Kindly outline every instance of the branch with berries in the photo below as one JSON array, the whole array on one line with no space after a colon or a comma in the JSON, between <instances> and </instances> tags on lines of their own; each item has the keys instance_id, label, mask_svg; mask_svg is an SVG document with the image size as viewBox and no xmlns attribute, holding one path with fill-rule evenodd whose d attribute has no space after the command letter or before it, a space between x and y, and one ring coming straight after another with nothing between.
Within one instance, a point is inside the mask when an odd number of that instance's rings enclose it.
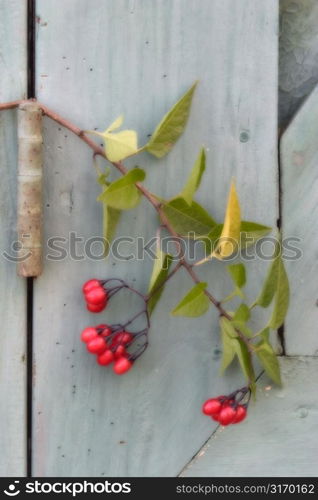
<instances>
[{"instance_id":1,"label":"branch with berries","mask_svg":"<svg viewBox=\"0 0 318 500\"><path fill-rule=\"evenodd\" d=\"M242 261L226 266L233 283L233 291L223 299L216 298L208 288L208 284L200 280L196 272L196 266L207 265L213 259L222 261L234 256L239 258L243 252L269 233L272 229L260 223L242 220L239 198L234 182L231 183L223 223L218 223L205 208L194 199L206 167L206 154L204 148L200 150L194 165L182 191L167 201L148 190L142 183L146 176L146 171L139 167L128 169L122 161L145 151L159 160L170 152L182 134L187 123L196 86L196 82L168 112L162 119L144 147L138 147L137 131L133 130L119 130L123 123L123 116L119 117L103 131L84 131L42 104L36 102L44 114L76 135L92 149L94 161L102 191L98 199L102 204L104 220L105 257L107 257L122 213L137 206L142 196L148 200L158 215L157 249L148 291L144 294L119 279L91 280L84 284L83 291L88 311L96 313L102 312L113 295L125 288L138 295L142 301L142 309L124 324L102 325L85 328L81 337L89 352L96 355L98 364L105 366L112 364L115 373L122 374L130 370L134 363L147 348L151 316L163 292L165 285L182 267L193 281L193 286L171 311L174 316L198 317L206 313L211 305L218 309L223 350L221 372L225 371L232 362L237 359L247 383L246 387L228 395L208 400L203 407L203 413L224 424L237 423L245 418L250 395L255 391L254 356L258 359L268 376L277 384L281 383L279 364L270 340L270 331L275 331L283 324L289 304L289 284L282 257L281 238L277 238L274 253L264 283L260 285L260 291L253 304L248 304L244 293L247 277L246 269ZM267 308L272 304L272 310L267 323L255 333L251 328L251 317L256 307ZM184 245L192 241L200 242L205 257L193 263L187 260ZM162 250L161 230L166 230L173 239L177 252L176 258ZM113 166L120 174L119 178L110 181L110 169L97 166L97 157L101 157ZM131 331L134 321L141 316L145 319L145 327L138 331ZM0 105L0 110L11 109L21 105L21 100ZM91 134L103 138L104 147L99 146L90 136ZM239 297L240 303L233 309L226 306Z\"/></svg>"}]
</instances>

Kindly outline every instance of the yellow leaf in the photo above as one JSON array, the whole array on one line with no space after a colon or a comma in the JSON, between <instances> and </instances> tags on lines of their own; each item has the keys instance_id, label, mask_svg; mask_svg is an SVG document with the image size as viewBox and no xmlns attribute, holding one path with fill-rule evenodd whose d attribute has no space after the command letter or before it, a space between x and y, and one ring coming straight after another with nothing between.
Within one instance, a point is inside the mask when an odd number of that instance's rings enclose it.
<instances>
[{"instance_id":1,"label":"yellow leaf","mask_svg":"<svg viewBox=\"0 0 318 500\"><path fill-rule=\"evenodd\" d=\"M121 115L106 129L104 134L106 134L112 132L122 126L123 122L123 115Z\"/></svg>"},{"instance_id":2,"label":"yellow leaf","mask_svg":"<svg viewBox=\"0 0 318 500\"><path fill-rule=\"evenodd\" d=\"M235 251L238 248L240 235L241 219L240 206L234 182L232 182L231 185L222 232L219 239L217 246L214 252L209 256L196 263L196 265L200 265L214 257L221 259L231 256Z\"/></svg>"},{"instance_id":3,"label":"yellow leaf","mask_svg":"<svg viewBox=\"0 0 318 500\"><path fill-rule=\"evenodd\" d=\"M117 162L137 153L138 151L137 139L137 135L136 131L132 130L125 130L118 132L112 132L119 128L123 123L123 115L120 115L105 131L101 132L90 130L86 131L103 138L105 146L105 153L109 161L113 162Z\"/></svg>"},{"instance_id":4,"label":"yellow leaf","mask_svg":"<svg viewBox=\"0 0 318 500\"><path fill-rule=\"evenodd\" d=\"M137 140L137 133L133 130L126 130L116 133L104 133L105 141L105 152L108 159L112 162L116 162L128 157L134 154L138 151Z\"/></svg>"}]
</instances>

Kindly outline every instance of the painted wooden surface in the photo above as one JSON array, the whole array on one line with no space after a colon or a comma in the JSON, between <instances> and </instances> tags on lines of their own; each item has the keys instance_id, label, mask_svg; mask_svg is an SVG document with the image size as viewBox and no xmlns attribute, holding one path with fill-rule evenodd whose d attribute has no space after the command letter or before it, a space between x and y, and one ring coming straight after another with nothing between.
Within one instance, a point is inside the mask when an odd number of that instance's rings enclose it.
<instances>
[{"instance_id":1,"label":"painted wooden surface","mask_svg":"<svg viewBox=\"0 0 318 500\"><path fill-rule=\"evenodd\" d=\"M295 117L282 137L281 148L282 181L283 193L283 238L298 238L296 245L300 248L301 256L296 260L290 260L286 265L290 280L291 288L291 305L286 321L286 346L288 354L318 355L318 347L317 325L318 317L317 294L315 279L318 269L317 240L318 236L317 221L318 214L317 203L317 187L318 177L317 172L318 150L317 146L318 120L318 87L316 87Z\"/></svg>"},{"instance_id":2,"label":"painted wooden surface","mask_svg":"<svg viewBox=\"0 0 318 500\"><path fill-rule=\"evenodd\" d=\"M242 477L257 476L280 477L317 476L317 451L318 441L317 430L318 398L316 388L316 382L318 374L318 358L302 357L280 359L284 385L282 389L272 387L266 376L262 376L258 384L257 401L249 407L248 419L236 426L220 427L185 470L181 472L181 477L204 477L233 476Z\"/></svg>"},{"instance_id":3,"label":"painted wooden surface","mask_svg":"<svg viewBox=\"0 0 318 500\"><path fill-rule=\"evenodd\" d=\"M16 252L12 251L11 245L16 239L16 230L17 148L16 119L14 110L0 113L0 163L1 173L0 196L1 200L0 223L1 270L0 291L1 342L0 357L0 388L1 396L0 419L0 446L2 457L0 464L0 476L22 476L25 472L25 453L26 449L25 438L25 405L26 395L25 368L26 314L25 310L26 298L26 285L24 279L16 277L16 264L5 259L4 252L16 256ZM26 87L26 17L25 2L14 0L9 3L4 0L0 0L0 72L1 76L0 89L0 102L8 101L25 97Z\"/></svg>"},{"instance_id":4,"label":"painted wooden surface","mask_svg":"<svg viewBox=\"0 0 318 500\"><path fill-rule=\"evenodd\" d=\"M207 147L208 159L206 176L198 198L221 221L230 177L235 175L242 200L244 217L275 226L277 216L276 116L277 112L277 48L278 14L276 1L256 2L252 0L201 0L199 9L197 0L109 0L69 0L58 10L54 0L37 0L37 94L39 99L84 128L103 128L124 111L127 126L137 128L142 145L164 113L196 79L200 81L186 133L170 155L160 163L145 154L137 162L147 170L146 186L167 197L179 191L202 143ZM43 276L36 281L34 308L34 354L35 358L33 470L35 475L52 476L134 476L174 476L180 471L213 432L213 425L198 413L203 399L211 394L223 392L238 385L236 369L222 380L218 378L220 351L216 313L211 311L199 320L185 320L169 317L168 312L192 284L184 274L170 283L153 318L149 348L129 375L119 378L95 364L78 340L81 329L88 324L125 319L134 306L131 300L116 300L107 314L89 315L85 310L80 291L82 283L89 277L121 276L145 292L152 263L149 259L118 262L113 256L106 261L75 257L74 250L62 260L46 260ZM45 237L66 237L64 248L69 246L72 232L86 240L101 234L101 211L95 200L98 190L88 148L63 129L45 119ZM124 214L119 230L119 235L152 237L158 221L144 200L136 211ZM217 296L229 291L230 283L221 264L211 264L201 270L201 275L209 279ZM249 266L255 276L265 273L264 266L254 263ZM121 247L126 256L136 246L127 243ZM83 255L83 243L77 243L77 251ZM257 293L253 284L249 292Z\"/></svg>"},{"instance_id":5,"label":"painted wooden surface","mask_svg":"<svg viewBox=\"0 0 318 500\"><path fill-rule=\"evenodd\" d=\"M279 54L279 118L280 124L284 126L291 118L300 106L304 99L312 90L318 81L318 4L316 0L280 0L280 31Z\"/></svg>"}]
</instances>

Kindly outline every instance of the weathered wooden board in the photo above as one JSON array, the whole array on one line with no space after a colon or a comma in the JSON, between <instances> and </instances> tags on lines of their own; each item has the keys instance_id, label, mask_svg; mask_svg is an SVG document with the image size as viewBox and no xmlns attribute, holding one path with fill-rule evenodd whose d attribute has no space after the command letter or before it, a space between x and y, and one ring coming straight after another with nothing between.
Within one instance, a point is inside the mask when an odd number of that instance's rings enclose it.
<instances>
[{"instance_id":1,"label":"weathered wooden board","mask_svg":"<svg viewBox=\"0 0 318 500\"><path fill-rule=\"evenodd\" d=\"M200 81L187 131L173 152L161 164L144 154L137 163L147 169L147 186L167 198L179 191L202 143L208 150L208 169L198 199L222 221L230 177L235 174L245 217L275 226L277 215L277 164L276 158L278 5L276 1L256 2L252 0L201 0L199 9L197 0L109 0L67 0L59 10L53 0L38 0L37 5L37 94L39 99L84 128L103 128L124 111L128 127L137 127L142 145L164 113L196 79ZM225 391L239 383L236 370L220 381L218 377L220 351L216 313L211 312L199 320L170 319L168 312L192 284L183 273L170 283L154 316L149 349L129 374L121 378L97 366L79 342L80 331L86 324L125 319L134 305L130 302L115 301L106 315L92 316L85 311L80 290L81 284L89 277L119 276L132 282L141 290L146 290L152 264L150 259L119 261L112 257L107 261L75 257L74 250L61 260L47 260L43 276L37 281L35 291L35 359L33 471L35 475L52 476L176 475L213 432L212 423L200 417L201 402L211 394ZM65 237L64 248L70 246L71 231L86 240L101 233L101 211L95 200L98 193L90 152L78 139L46 120L45 125L45 237ZM135 211L125 214L119 229L119 235L152 237L158 222L145 201ZM201 270L201 276L210 279L217 296L229 291L230 283L221 264L215 263ZM266 270L257 262L250 265L256 280ZM136 246L127 243L121 247L126 256ZM77 252L84 253L82 242ZM257 292L253 284L249 292Z\"/></svg>"},{"instance_id":2,"label":"weathered wooden board","mask_svg":"<svg viewBox=\"0 0 318 500\"><path fill-rule=\"evenodd\" d=\"M16 258L17 254L11 246L16 239L16 230L17 148L16 119L14 110L0 113L0 165L1 173L0 196L1 201L0 222L1 271L0 290L1 343L0 356L0 387L1 397L0 420L0 446L2 457L0 464L0 476L21 476L25 474L26 464L26 418L25 414L26 386L25 376L26 372L25 359L26 329L26 281L16 276L16 264L4 258L4 252ZM26 2L15 0L11 2L0 0L0 102L24 98L26 91Z\"/></svg>"},{"instance_id":3,"label":"weathered wooden board","mask_svg":"<svg viewBox=\"0 0 318 500\"><path fill-rule=\"evenodd\" d=\"M304 99L311 91L318 81L318 67L317 63L318 51L318 4L316 0L280 0L280 31L279 54L279 120L282 127L290 119L299 107Z\"/></svg>"},{"instance_id":4,"label":"weathered wooden board","mask_svg":"<svg viewBox=\"0 0 318 500\"><path fill-rule=\"evenodd\" d=\"M318 122L318 87L316 87L293 120L284 134L281 141L281 155L283 198L283 238L298 238L292 244L297 246L300 254L297 259L286 261L286 265L290 280L291 288L291 300L290 309L286 321L286 348L288 354L318 355L318 345L317 324L318 320L317 291L315 279L318 269L317 240L318 236L317 219L318 215L317 194L317 186L318 176L317 172L318 150L317 144Z\"/></svg>"},{"instance_id":5,"label":"weathered wooden board","mask_svg":"<svg viewBox=\"0 0 318 500\"><path fill-rule=\"evenodd\" d=\"M316 382L318 374L318 358L302 357L280 359L284 385L282 389L272 387L266 376L262 376L258 384L257 401L251 404L247 420L237 425L219 428L190 464L181 473L181 477L204 477L233 476L244 477L255 476L282 477L317 476L317 451L318 441L317 430L318 398L316 388Z\"/></svg>"}]
</instances>

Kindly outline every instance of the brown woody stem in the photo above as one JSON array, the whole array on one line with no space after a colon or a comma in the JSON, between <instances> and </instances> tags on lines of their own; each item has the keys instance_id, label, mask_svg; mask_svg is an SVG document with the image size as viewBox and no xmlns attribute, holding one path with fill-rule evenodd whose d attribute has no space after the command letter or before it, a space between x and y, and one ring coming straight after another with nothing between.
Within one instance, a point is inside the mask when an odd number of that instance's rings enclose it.
<instances>
[{"instance_id":1,"label":"brown woody stem","mask_svg":"<svg viewBox=\"0 0 318 500\"><path fill-rule=\"evenodd\" d=\"M182 266L190 276L194 283L199 283L200 280L190 263L185 258L179 242L178 244L179 236L174 230L161 208L161 204L141 183L137 182L136 185L139 190L143 195L153 206L157 212L162 223L170 233L176 240L177 249L179 253L179 266L178 268ZM44 115L45 115L60 125L69 130L83 141L93 150L94 154L102 157L109 161L102 147L98 146L83 130L76 126L71 122L50 109L41 103L37 103ZM226 317L229 321L233 319L222 306L220 302L207 290L203 291L212 304L218 309L220 316ZM236 329L238 336L246 344L250 357L253 351L252 345L247 337L240 331ZM110 162L121 174L125 175L128 171L122 162ZM0 104L0 110L11 109L19 105L21 101L15 101L8 103Z\"/></svg>"}]
</instances>

